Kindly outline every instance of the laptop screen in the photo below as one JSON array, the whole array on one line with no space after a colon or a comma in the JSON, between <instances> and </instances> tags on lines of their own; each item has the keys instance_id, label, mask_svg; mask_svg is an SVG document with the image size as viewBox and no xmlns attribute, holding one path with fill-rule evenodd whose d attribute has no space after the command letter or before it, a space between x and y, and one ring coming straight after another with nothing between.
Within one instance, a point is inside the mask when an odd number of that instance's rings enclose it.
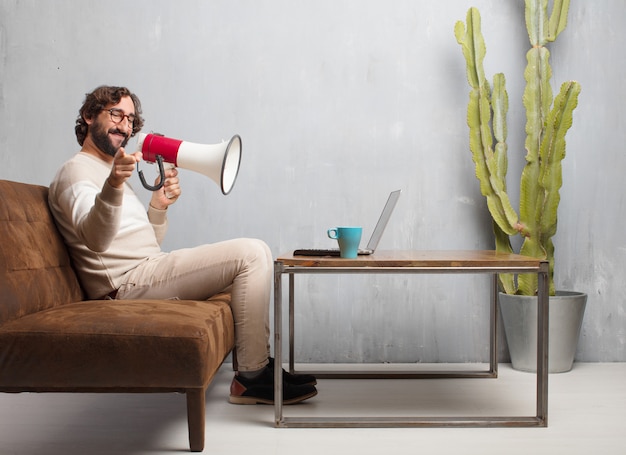
<instances>
[{"instance_id":1,"label":"laptop screen","mask_svg":"<svg viewBox=\"0 0 626 455\"><path fill-rule=\"evenodd\" d=\"M392 192L389 196L386 204L381 214L366 248L369 250L375 251L383 234L387 224L395 207L400 195L401 190L397 190Z\"/></svg>"}]
</instances>

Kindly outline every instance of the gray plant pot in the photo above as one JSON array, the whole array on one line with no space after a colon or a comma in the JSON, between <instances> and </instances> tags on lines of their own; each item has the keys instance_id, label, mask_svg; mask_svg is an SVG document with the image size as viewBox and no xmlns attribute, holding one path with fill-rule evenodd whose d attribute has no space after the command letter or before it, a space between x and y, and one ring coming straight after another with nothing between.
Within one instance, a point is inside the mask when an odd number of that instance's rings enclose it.
<instances>
[{"instance_id":1,"label":"gray plant pot","mask_svg":"<svg viewBox=\"0 0 626 455\"><path fill-rule=\"evenodd\" d=\"M556 296L549 296L549 365L548 369L549 373L569 372L572 368L587 300L587 295L579 292L557 291ZM500 293L499 299L505 334L513 368L520 371L536 372L537 336L537 297L529 296L511 295Z\"/></svg>"}]
</instances>

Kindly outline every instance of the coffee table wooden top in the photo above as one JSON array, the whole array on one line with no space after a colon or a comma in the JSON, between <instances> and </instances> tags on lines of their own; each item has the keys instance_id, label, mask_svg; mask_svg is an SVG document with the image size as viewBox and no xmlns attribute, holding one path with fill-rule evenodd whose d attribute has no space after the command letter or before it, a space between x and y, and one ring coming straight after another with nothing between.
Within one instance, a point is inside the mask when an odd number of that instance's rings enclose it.
<instances>
[{"instance_id":1,"label":"coffee table wooden top","mask_svg":"<svg viewBox=\"0 0 626 455\"><path fill-rule=\"evenodd\" d=\"M295 256L291 253L281 255L275 260L289 267L338 267L342 268L381 267L456 268L493 268L538 269L543 261L536 258L514 254L502 253L490 250L440 250L432 251L410 250L388 250L384 251L377 251L371 255L361 255L354 259L349 259L330 256Z\"/></svg>"}]
</instances>

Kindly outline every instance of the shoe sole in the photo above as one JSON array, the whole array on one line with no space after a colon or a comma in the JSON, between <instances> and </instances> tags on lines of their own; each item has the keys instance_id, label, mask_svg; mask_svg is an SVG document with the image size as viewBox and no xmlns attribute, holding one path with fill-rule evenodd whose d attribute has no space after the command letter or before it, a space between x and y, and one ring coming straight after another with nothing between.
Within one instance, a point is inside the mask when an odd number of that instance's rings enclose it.
<instances>
[{"instance_id":1,"label":"shoe sole","mask_svg":"<svg viewBox=\"0 0 626 455\"><path fill-rule=\"evenodd\" d=\"M316 381L312 381L304 383L296 383L285 381L283 382L288 383L292 385L301 386L309 385L307 386L315 386L317 385L317 381L315 380Z\"/></svg>"},{"instance_id":2,"label":"shoe sole","mask_svg":"<svg viewBox=\"0 0 626 455\"><path fill-rule=\"evenodd\" d=\"M233 404L248 405L264 404L269 405L274 405L274 400L270 400L264 399L258 397L242 396L232 396L232 394L229 398L229 402ZM303 395L287 400L283 400L283 405L289 405L299 403L313 397L317 395L317 390L316 390L308 394Z\"/></svg>"}]
</instances>

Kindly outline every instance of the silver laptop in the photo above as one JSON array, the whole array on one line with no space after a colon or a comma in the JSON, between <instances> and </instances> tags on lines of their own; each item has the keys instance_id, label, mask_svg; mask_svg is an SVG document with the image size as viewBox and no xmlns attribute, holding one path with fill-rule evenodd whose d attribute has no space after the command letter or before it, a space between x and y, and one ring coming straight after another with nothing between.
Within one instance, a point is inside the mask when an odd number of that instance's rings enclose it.
<instances>
[{"instance_id":1,"label":"silver laptop","mask_svg":"<svg viewBox=\"0 0 626 455\"><path fill-rule=\"evenodd\" d=\"M360 255L369 255L374 253L381 239L388 222L400 196L402 190L398 190L391 192L385 205L367 245L365 249L359 248L358 253ZM293 255L310 256L339 256L340 254L339 248L330 248L326 249L313 248L309 249L298 249L294 251Z\"/></svg>"}]
</instances>

